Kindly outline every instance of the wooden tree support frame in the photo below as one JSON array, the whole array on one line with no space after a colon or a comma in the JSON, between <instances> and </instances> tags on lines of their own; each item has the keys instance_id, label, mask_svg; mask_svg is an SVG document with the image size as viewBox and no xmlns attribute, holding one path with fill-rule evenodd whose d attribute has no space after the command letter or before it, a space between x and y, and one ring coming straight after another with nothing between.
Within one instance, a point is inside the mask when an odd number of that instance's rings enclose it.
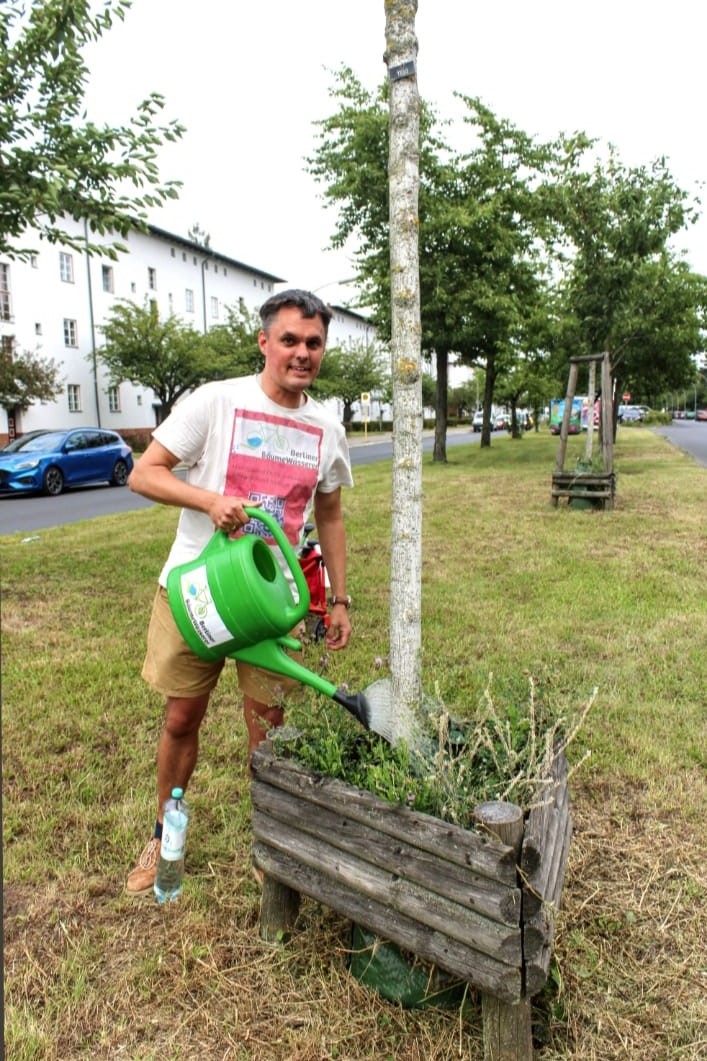
<instances>
[{"instance_id":1,"label":"wooden tree support frame","mask_svg":"<svg viewBox=\"0 0 707 1061\"><path fill-rule=\"evenodd\" d=\"M285 940L296 922L300 894L308 895L372 932L481 990L486 1061L531 1061L533 1054L530 1027L530 998L543 988L549 972L557 911L559 907L572 832L565 755L557 756L548 779L546 801L525 816L518 806L506 803L484 804L475 811L476 830L467 830L402 806L395 806L349 784L313 773L291 760L276 757L267 742L254 753L252 786L254 861L265 874L260 917L260 937L272 942Z\"/></svg>"},{"instance_id":2,"label":"wooden tree support frame","mask_svg":"<svg viewBox=\"0 0 707 1061\"><path fill-rule=\"evenodd\" d=\"M606 352L599 355L576 356L570 359L570 367L563 419L560 432L560 442L555 470L552 477L552 503L556 508L560 498L588 500L601 508L613 509L616 485L616 477L613 467L613 434L612 411L613 403L611 399L612 389L610 355ZM601 448L603 472L578 471L566 472L564 468L573 400L576 393L579 365L586 362L593 363L601 362ZM593 413L595 394L589 394L590 403L588 431L593 431Z\"/></svg>"}]
</instances>

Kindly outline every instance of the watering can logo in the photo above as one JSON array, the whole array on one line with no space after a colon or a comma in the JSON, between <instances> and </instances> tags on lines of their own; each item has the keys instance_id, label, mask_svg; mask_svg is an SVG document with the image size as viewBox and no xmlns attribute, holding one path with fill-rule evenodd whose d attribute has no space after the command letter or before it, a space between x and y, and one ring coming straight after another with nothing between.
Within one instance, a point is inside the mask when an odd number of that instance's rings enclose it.
<instances>
[{"instance_id":1,"label":"watering can logo","mask_svg":"<svg viewBox=\"0 0 707 1061\"><path fill-rule=\"evenodd\" d=\"M182 637L199 658L211 660L221 659L237 651L270 639L285 637L307 613L311 601L306 580L293 549L275 517L258 508L246 507L247 514L265 525L279 547L294 581L298 596L296 601L290 583L271 549L262 538L252 533L232 540L225 532L217 531L198 558L174 567L167 576L167 593L172 612Z\"/></svg>"}]
</instances>

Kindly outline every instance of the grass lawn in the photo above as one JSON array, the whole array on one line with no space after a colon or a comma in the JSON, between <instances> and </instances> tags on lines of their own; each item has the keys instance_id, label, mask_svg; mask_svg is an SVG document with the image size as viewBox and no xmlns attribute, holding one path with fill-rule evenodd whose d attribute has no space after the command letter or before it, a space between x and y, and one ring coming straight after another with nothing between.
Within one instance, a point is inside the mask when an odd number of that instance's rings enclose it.
<instances>
[{"instance_id":1,"label":"grass lawn","mask_svg":"<svg viewBox=\"0 0 707 1061\"><path fill-rule=\"evenodd\" d=\"M154 759L162 702L139 678L146 624L158 572L174 532L176 510L159 507L40 532L38 540L0 539L2 606L5 1049L12 1061L71 1061L75 1059L293 1061L446 1061L483 1058L479 1001L472 993L461 1010L402 1010L353 979L347 971L348 925L334 913L305 899L295 937L284 947L268 947L258 939L259 888L251 873L249 784L245 761L245 735L233 673L227 668L202 729L200 759L188 793L193 810L187 849L187 881L180 901L162 909L149 898L130 900L123 894L124 877L148 837L154 818ZM488 687L497 704L523 705L531 679L543 697L561 710L578 711L596 685L598 697L569 758L592 754L571 781L575 825L551 982L536 1002L537 1058L591 1061L692 1061L707 1056L706 704L707 676L707 471L643 427L620 433L615 452L619 495L613 512L581 511L549 503L557 440L540 433L450 449L447 465L424 464L423 685L458 716L473 719ZM356 469L356 488L346 494L354 636L350 649L326 660L320 648L308 647L308 665L356 689L381 676L388 650L390 462ZM339 712L335 704L308 694L317 715Z\"/></svg>"}]
</instances>

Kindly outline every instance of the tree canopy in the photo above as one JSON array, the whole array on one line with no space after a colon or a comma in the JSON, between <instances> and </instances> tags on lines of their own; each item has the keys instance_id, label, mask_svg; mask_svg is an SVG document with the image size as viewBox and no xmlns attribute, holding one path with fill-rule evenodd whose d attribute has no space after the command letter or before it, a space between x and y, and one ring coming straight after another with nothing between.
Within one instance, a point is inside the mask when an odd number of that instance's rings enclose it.
<instances>
[{"instance_id":1,"label":"tree canopy","mask_svg":"<svg viewBox=\"0 0 707 1061\"><path fill-rule=\"evenodd\" d=\"M227 307L227 323L213 328L204 334L185 324L176 316L160 319L156 303L148 303L141 308L128 300L120 300L113 307L101 329L104 342L97 354L115 384L125 380L153 390L160 403L159 418L166 417L174 404L181 396L204 382L252 373L262 365L262 358L256 341L260 325L258 315L250 312L242 299L238 306Z\"/></svg>"},{"instance_id":2,"label":"tree canopy","mask_svg":"<svg viewBox=\"0 0 707 1061\"><path fill-rule=\"evenodd\" d=\"M336 397L342 401L344 408L343 419L345 424L351 422L354 403L360 400L361 394L367 392L377 393L384 401L390 398L391 384L389 367L385 365L382 353L374 346L359 342L346 347L329 347L322 361L320 372L313 386L313 391L317 397L326 398Z\"/></svg>"},{"instance_id":3,"label":"tree canopy","mask_svg":"<svg viewBox=\"0 0 707 1061\"><path fill-rule=\"evenodd\" d=\"M488 417L492 402L503 394L520 397L518 387L526 380L524 400L540 402L566 381L569 356L610 351L617 386L644 394L688 383L695 373L691 356L704 347L704 278L695 275L672 247L672 238L697 217L696 203L674 180L662 158L642 167L625 167L613 147L601 158L597 144L581 133L540 144L474 98L459 96L467 110L453 150L430 107L421 106L419 217L422 350L436 359L437 381L435 459L444 459L448 356L454 354L483 373L486 422L481 444L489 444ZM355 240L354 262L381 334L390 335L390 268L388 255L387 142L389 85L368 93L348 67L337 71L331 94L337 110L321 122L318 149L308 161L311 173L324 187L324 198L337 209L333 246Z\"/></svg>"},{"instance_id":4,"label":"tree canopy","mask_svg":"<svg viewBox=\"0 0 707 1061\"><path fill-rule=\"evenodd\" d=\"M84 95L89 72L81 50L108 31L115 19L124 19L131 0L106 0L97 13L91 0L34 0L30 3L7 0L0 5L0 45L3 57L0 66L0 255L25 258L37 249L24 241L28 229L37 230L43 239L114 256L121 245L113 241L146 221L146 211L177 195L179 181L161 181L156 160L160 146L181 136L184 128L176 121L158 124L165 100L155 92L139 104L136 114L122 125L97 124L84 112ZM87 242L64 229L66 217L85 221L91 236ZM108 244L96 244L95 235L112 237Z\"/></svg>"},{"instance_id":5,"label":"tree canopy","mask_svg":"<svg viewBox=\"0 0 707 1061\"><path fill-rule=\"evenodd\" d=\"M44 358L32 352L16 351L11 354L3 350L0 354L0 405L8 410L24 411L36 401L50 402L56 399L63 385L59 377L59 367L52 359Z\"/></svg>"},{"instance_id":6,"label":"tree canopy","mask_svg":"<svg viewBox=\"0 0 707 1061\"><path fill-rule=\"evenodd\" d=\"M499 359L519 341L525 317L534 310L542 291L535 252L540 214L532 207L533 179L546 163L547 151L509 123L497 119L480 100L462 97L467 108L468 146L464 152L452 152L437 129L437 118L428 106L421 109L419 220L422 349L429 355L436 354L437 382L435 460L445 459L448 354L458 352L467 363L485 367L487 387L492 394ZM320 144L309 164L314 177L325 185L325 197L339 208L332 244L341 246L352 236L359 240L356 265L383 335L390 334L390 273L388 253L387 148L388 113L385 87L375 94L367 93L348 67L338 71L332 97L340 103L336 113L320 123Z\"/></svg>"}]
</instances>

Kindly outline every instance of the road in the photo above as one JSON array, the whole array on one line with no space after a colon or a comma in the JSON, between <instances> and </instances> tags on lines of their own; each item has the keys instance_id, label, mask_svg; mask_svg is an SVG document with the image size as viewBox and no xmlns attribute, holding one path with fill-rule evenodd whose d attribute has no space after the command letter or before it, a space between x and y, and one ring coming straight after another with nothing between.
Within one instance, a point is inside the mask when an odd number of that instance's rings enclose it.
<instances>
[{"instance_id":1,"label":"road","mask_svg":"<svg viewBox=\"0 0 707 1061\"><path fill-rule=\"evenodd\" d=\"M37 531L110 514L150 507L154 503L125 488L111 488L98 486L74 489L56 497L30 496L6 496L0 498L0 535L22 533L29 535ZM655 428L656 433L663 435L675 446L689 453L701 464L707 467L707 423L674 420L671 426ZM350 443L352 466L367 464L390 458L392 453L392 441L389 434L378 438L373 432L365 441L357 436ZM480 434L465 428L453 428L448 432L447 447L479 441ZM434 439L432 432L425 432L423 439L423 451L432 451Z\"/></svg>"},{"instance_id":2,"label":"road","mask_svg":"<svg viewBox=\"0 0 707 1061\"><path fill-rule=\"evenodd\" d=\"M112 488L101 485L73 489L55 497L20 495L8 495L0 497L0 535L20 533L30 535L41 530L107 515L150 507L155 503L134 493L127 488ZM350 444L352 465L371 463L390 458L392 453L392 442L390 434L377 438L372 433L366 441L357 437ZM447 443L448 447L478 440L479 436L464 428L455 428L448 432ZM432 450L434 438L432 433L424 433L423 448L427 453Z\"/></svg>"},{"instance_id":3,"label":"road","mask_svg":"<svg viewBox=\"0 0 707 1061\"><path fill-rule=\"evenodd\" d=\"M693 420L673 420L670 426L654 428L655 433L662 435L668 439L672 445L688 453L700 464L707 467L707 423Z\"/></svg>"}]
</instances>

